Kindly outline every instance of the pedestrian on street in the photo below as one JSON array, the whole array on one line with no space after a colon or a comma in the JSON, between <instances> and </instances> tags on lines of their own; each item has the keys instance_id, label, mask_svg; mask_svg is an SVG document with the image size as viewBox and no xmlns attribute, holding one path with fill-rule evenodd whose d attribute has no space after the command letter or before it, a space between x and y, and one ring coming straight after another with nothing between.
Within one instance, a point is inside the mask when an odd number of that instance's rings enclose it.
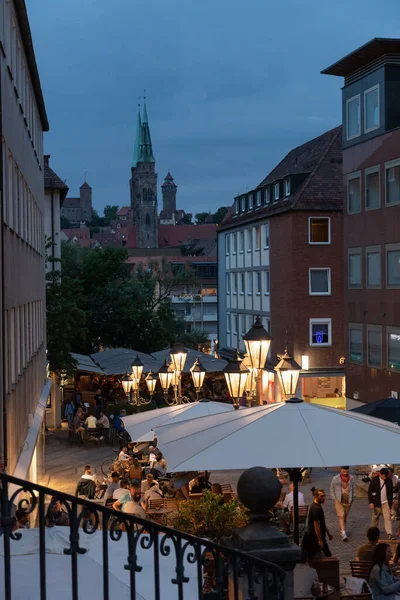
<instances>
[{"instance_id":1,"label":"pedestrian on street","mask_svg":"<svg viewBox=\"0 0 400 600\"><path fill-rule=\"evenodd\" d=\"M330 493L335 505L336 512L339 521L340 535L343 542L347 542L346 523L348 515L355 497L355 482L353 476L349 475L349 466L342 466L340 473L332 478L330 489Z\"/></svg>"},{"instance_id":2,"label":"pedestrian on street","mask_svg":"<svg viewBox=\"0 0 400 600\"><path fill-rule=\"evenodd\" d=\"M397 520L398 498L398 489L399 477L394 473L394 469L392 467L388 467L389 474L389 478L392 480L393 488L394 488L393 501L391 509L391 515L392 521L393 521Z\"/></svg>"},{"instance_id":3,"label":"pedestrian on street","mask_svg":"<svg viewBox=\"0 0 400 600\"><path fill-rule=\"evenodd\" d=\"M371 527L378 527L381 514L383 515L385 530L390 540L394 538L392 531L392 526L390 510L391 510L393 499L393 485L392 481L389 477L389 470L385 467L380 469L379 476L372 479L369 486L368 495L369 505L372 511L372 516Z\"/></svg>"},{"instance_id":4,"label":"pedestrian on street","mask_svg":"<svg viewBox=\"0 0 400 600\"><path fill-rule=\"evenodd\" d=\"M325 490L313 487L311 490L313 494L314 500L309 510L308 519L308 533L317 540L321 554L323 554L327 557L331 557L332 555L326 540L326 535L331 541L333 537L327 527L326 527L324 511L322 505L325 501Z\"/></svg>"}]
</instances>

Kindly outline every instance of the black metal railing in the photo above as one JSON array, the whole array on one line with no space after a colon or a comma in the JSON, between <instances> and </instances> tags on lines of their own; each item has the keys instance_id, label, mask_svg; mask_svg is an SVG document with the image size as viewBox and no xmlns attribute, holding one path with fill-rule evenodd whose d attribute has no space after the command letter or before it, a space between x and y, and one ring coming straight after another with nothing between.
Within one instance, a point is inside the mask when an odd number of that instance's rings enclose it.
<instances>
[{"instance_id":1,"label":"black metal railing","mask_svg":"<svg viewBox=\"0 0 400 600\"><path fill-rule=\"evenodd\" d=\"M65 596L74 600L88 597L84 560L91 558L92 547L87 551L88 540L92 540L103 581L91 581L90 597L107 600L121 596L113 587L117 577L125 586L125 597L132 599L159 600L166 598L186 599L251 600L283 600L284 571L279 567L242 552L190 535L184 534L174 529L113 510L102 505L0 473L1 493L1 535L5 549L0 554L0 561L4 560L4 568L0 565L0 580L3 573L4 597L9 600L19 599L19 578L32 578L31 598L45 600L54 594L48 575L54 576L52 558L54 541L49 536L61 532L65 545L59 553L66 558L63 571ZM30 515L32 528L36 525L36 562L40 577L33 578L27 563L17 562L25 559L23 545L35 532L16 528L16 508L25 509ZM58 499L65 514L64 520L68 525L51 530L46 507L53 497ZM145 577L147 593L143 592L139 581ZM35 553L32 540L26 554ZM115 566L115 550L120 557ZM32 589L36 580L38 589ZM118 542L118 549L113 542Z\"/></svg>"}]
</instances>

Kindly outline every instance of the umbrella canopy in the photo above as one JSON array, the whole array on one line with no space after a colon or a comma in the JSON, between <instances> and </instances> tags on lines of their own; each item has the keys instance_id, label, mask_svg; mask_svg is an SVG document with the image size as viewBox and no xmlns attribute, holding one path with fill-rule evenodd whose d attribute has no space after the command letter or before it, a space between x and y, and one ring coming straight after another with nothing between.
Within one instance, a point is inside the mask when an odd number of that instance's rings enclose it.
<instances>
[{"instance_id":1,"label":"umbrella canopy","mask_svg":"<svg viewBox=\"0 0 400 600\"><path fill-rule=\"evenodd\" d=\"M133 441L151 441L155 438L152 430L156 427L169 423L185 422L202 417L219 414L234 413L233 404L210 401L205 399L194 403L170 406L165 408L157 409L138 414L131 415L123 418L124 425L130 436Z\"/></svg>"},{"instance_id":2,"label":"umbrella canopy","mask_svg":"<svg viewBox=\"0 0 400 600\"><path fill-rule=\"evenodd\" d=\"M186 373L190 373L190 369L198 357L206 370L207 373L216 372L221 372L227 363L225 360L216 358L209 354L204 353L194 349L186 348L187 354L183 372ZM167 360L168 364L171 362L170 353L171 348L153 353L151 356L161 363Z\"/></svg>"},{"instance_id":3,"label":"umbrella canopy","mask_svg":"<svg viewBox=\"0 0 400 600\"><path fill-rule=\"evenodd\" d=\"M246 469L255 466L292 468L366 464L400 462L400 427L368 416L307 403L295 398L286 402L241 410L155 428L155 433L168 465L169 471Z\"/></svg>"},{"instance_id":4,"label":"umbrella canopy","mask_svg":"<svg viewBox=\"0 0 400 600\"><path fill-rule=\"evenodd\" d=\"M369 415L373 417L389 421L393 423L400 423L400 407L399 400L390 397L385 399L366 404L353 409L352 412Z\"/></svg>"},{"instance_id":5,"label":"umbrella canopy","mask_svg":"<svg viewBox=\"0 0 400 600\"><path fill-rule=\"evenodd\" d=\"M22 535L21 540L15 541L11 540L11 584L12 598L40 598L39 529L18 530ZM70 545L70 527L55 527L45 529L47 600L70 600L72 596L71 557L63 553ZM89 535L80 530L80 546L89 550L85 553L77 555L79 578L78 582L79 598L103 598L103 579L102 530ZM128 546L126 533L122 533L121 541L108 543L108 559L110 599L127 600L131 599L130 586L130 572L123 567L127 564ZM136 574L136 600L155 600L154 575L154 549L144 550L139 541L137 548L138 564L143 567L142 571ZM163 600L176 600L178 587L171 582L176 574L175 553L171 552L170 556L159 556L160 572L160 585ZM197 567L185 561L185 574L190 578L184 587L185 597L197 597ZM1 544L0 551L0 590L4 590L4 550Z\"/></svg>"}]
</instances>

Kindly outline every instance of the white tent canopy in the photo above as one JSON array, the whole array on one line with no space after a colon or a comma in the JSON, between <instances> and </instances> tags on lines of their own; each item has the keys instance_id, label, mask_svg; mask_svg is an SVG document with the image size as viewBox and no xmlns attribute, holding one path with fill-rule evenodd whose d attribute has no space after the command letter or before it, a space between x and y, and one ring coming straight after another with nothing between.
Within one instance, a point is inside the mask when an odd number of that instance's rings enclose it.
<instances>
[{"instance_id":1,"label":"white tent canopy","mask_svg":"<svg viewBox=\"0 0 400 600\"><path fill-rule=\"evenodd\" d=\"M136 442L153 441L155 432L151 431L156 427L169 423L187 422L197 418L219 414L234 413L233 405L219 402L204 400L188 404L176 405L164 408L151 410L146 412L132 415L123 418L124 425L132 440Z\"/></svg>"},{"instance_id":2,"label":"white tent canopy","mask_svg":"<svg viewBox=\"0 0 400 600\"><path fill-rule=\"evenodd\" d=\"M10 540L11 550L11 600L40 598L39 530L35 529L19 530L22 535L21 541ZM69 545L70 527L55 527L45 529L46 561L46 578L47 600L71 600L72 593L71 557L63 552ZM78 582L79 598L103 598L103 577L102 530L89 535L80 530L80 546L89 550L84 554L78 554ZM123 532L121 540L115 542L108 539L109 579L110 598L121 600L130 600L130 572L123 567L127 564L128 546L126 534ZM155 600L154 575L154 549L142 550L139 539L137 546L137 563L144 568L140 573L136 573L136 600ZM169 556L160 556L160 588L163 600L178 600L178 586L170 582L176 575L175 553L173 547ZM189 578L189 582L184 584L185 597L195 597L197 593L197 567L185 561L185 575ZM4 587L4 551L2 543L0 549L0 598Z\"/></svg>"},{"instance_id":3,"label":"white tent canopy","mask_svg":"<svg viewBox=\"0 0 400 600\"><path fill-rule=\"evenodd\" d=\"M360 414L311 404L298 400L241 410L199 419L156 427L155 433L170 471L246 469L255 466L292 468L301 467L319 467L400 462L400 427L385 421Z\"/></svg>"}]
</instances>

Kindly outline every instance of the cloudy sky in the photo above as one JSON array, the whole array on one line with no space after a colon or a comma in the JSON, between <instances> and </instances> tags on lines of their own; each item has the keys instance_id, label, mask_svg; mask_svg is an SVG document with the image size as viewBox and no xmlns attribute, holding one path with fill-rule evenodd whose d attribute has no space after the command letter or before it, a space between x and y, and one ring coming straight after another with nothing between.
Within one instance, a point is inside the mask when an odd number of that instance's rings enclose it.
<instances>
[{"instance_id":1,"label":"cloudy sky","mask_svg":"<svg viewBox=\"0 0 400 600\"><path fill-rule=\"evenodd\" d=\"M342 79L320 75L321 70L373 37L400 37L400 0L385 0L385 10L380 10L375 0L166 0L26 0L36 54L51 130L46 136L45 151L51 154L51 165L70 188L70 195L77 196L87 168L87 180L93 188L94 207L101 211L106 204L129 205L129 181L139 97L146 88L150 126L160 185L170 169L178 186L178 206L192 212L215 210L218 206L231 204L234 195L256 186L279 160L293 147L337 125L341 118L340 93Z\"/></svg>"}]
</instances>

